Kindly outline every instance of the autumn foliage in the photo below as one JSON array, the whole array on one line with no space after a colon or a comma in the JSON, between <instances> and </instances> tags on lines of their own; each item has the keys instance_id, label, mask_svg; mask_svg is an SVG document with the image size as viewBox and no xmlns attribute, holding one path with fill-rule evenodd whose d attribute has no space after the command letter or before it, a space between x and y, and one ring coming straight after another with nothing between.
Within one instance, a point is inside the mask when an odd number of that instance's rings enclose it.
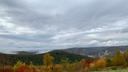
<instances>
[{"instance_id":1,"label":"autumn foliage","mask_svg":"<svg viewBox=\"0 0 128 72\"><path fill-rule=\"evenodd\" d=\"M13 69L14 71L15 72L36 72L36 71L35 67L31 64L30 65L26 65L26 64L19 61L14 65Z\"/></svg>"},{"instance_id":2,"label":"autumn foliage","mask_svg":"<svg viewBox=\"0 0 128 72\"><path fill-rule=\"evenodd\" d=\"M103 57L100 58L91 63L90 64L90 69L102 69L106 67L107 63L105 58Z\"/></svg>"},{"instance_id":3,"label":"autumn foliage","mask_svg":"<svg viewBox=\"0 0 128 72\"><path fill-rule=\"evenodd\" d=\"M32 64L32 62L29 63L31 64L26 64L23 62L19 61L12 67L8 66L10 67L5 66L7 67L0 68L0 72L86 72L92 70L101 70L107 68L107 67L116 66L116 67L120 66L124 67L128 67L128 51L122 52L118 50L117 50L115 54L111 57L107 58L106 56L101 56L97 58L88 60L84 60L84 59L80 61L77 61L73 63L71 62L67 59L62 59L61 63L59 64L55 64L54 61L54 57L51 55L47 53L48 54L43 55L43 59L42 57L43 60L42 60L44 64L40 66L36 66Z\"/></svg>"}]
</instances>

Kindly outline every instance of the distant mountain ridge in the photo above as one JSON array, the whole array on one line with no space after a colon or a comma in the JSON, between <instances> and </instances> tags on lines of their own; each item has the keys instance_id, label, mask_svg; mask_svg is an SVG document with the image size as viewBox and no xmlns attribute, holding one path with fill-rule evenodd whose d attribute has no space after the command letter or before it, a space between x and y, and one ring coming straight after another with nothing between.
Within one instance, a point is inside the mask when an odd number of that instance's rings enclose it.
<instances>
[{"instance_id":1,"label":"distant mountain ridge","mask_svg":"<svg viewBox=\"0 0 128 72\"><path fill-rule=\"evenodd\" d=\"M119 50L123 52L127 50L128 50L128 46L105 46L103 47L77 47L73 48L63 49L63 51L76 54L80 55L84 55L85 57L85 55L91 57L95 57L106 54L112 55L115 54L116 50Z\"/></svg>"}]
</instances>

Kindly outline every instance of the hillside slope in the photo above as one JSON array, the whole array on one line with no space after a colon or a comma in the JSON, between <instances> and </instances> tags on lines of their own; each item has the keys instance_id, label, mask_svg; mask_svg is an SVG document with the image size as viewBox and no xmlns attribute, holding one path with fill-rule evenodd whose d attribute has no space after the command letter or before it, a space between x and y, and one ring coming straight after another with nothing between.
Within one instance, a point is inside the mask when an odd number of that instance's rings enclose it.
<instances>
[{"instance_id":1,"label":"hillside slope","mask_svg":"<svg viewBox=\"0 0 128 72\"><path fill-rule=\"evenodd\" d=\"M23 54L2 54L1 52L0 57L0 64L3 65L12 65L16 63L18 60L19 62L19 60L28 64L31 62L36 65L40 65L44 63L42 62L43 60L43 55L45 54L25 54L27 53ZM90 57L79 55L66 52L58 50L53 51L49 52L54 58L55 58L54 63L60 63L61 59L63 59L68 58L70 62L78 61L82 59L92 59Z\"/></svg>"}]
</instances>

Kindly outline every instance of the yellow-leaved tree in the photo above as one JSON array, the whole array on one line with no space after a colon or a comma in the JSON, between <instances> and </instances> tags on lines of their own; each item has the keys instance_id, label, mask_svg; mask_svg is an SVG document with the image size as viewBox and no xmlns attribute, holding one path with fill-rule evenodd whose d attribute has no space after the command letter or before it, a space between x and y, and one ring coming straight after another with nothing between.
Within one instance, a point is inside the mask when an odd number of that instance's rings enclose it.
<instances>
[{"instance_id":1,"label":"yellow-leaved tree","mask_svg":"<svg viewBox=\"0 0 128 72\"><path fill-rule=\"evenodd\" d=\"M52 65L53 63L54 57L48 53L47 53L43 55L43 61L44 65L49 66L47 65Z\"/></svg>"},{"instance_id":2,"label":"yellow-leaved tree","mask_svg":"<svg viewBox=\"0 0 128 72\"><path fill-rule=\"evenodd\" d=\"M125 58L123 54L123 53L120 52L120 50L117 50L113 58L112 57L112 62L114 66L122 66L126 64Z\"/></svg>"},{"instance_id":3,"label":"yellow-leaved tree","mask_svg":"<svg viewBox=\"0 0 128 72\"><path fill-rule=\"evenodd\" d=\"M125 60L126 62L126 66L128 66L128 51L127 49L124 53Z\"/></svg>"},{"instance_id":4,"label":"yellow-leaved tree","mask_svg":"<svg viewBox=\"0 0 128 72\"><path fill-rule=\"evenodd\" d=\"M45 66L43 72L52 72L54 67L53 64L54 57L48 53L47 53L43 55L43 62Z\"/></svg>"}]
</instances>

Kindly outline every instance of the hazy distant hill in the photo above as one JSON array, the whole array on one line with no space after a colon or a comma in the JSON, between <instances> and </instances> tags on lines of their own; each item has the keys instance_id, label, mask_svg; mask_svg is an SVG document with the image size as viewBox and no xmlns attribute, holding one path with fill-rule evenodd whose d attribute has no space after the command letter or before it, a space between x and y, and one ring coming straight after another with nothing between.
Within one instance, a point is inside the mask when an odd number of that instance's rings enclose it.
<instances>
[{"instance_id":1,"label":"hazy distant hill","mask_svg":"<svg viewBox=\"0 0 128 72\"><path fill-rule=\"evenodd\" d=\"M76 54L81 55L85 55L83 56L87 55L85 56L95 57L106 54L113 55L116 51L116 50L120 49L119 50L123 52L123 51L128 50L128 46L108 46L104 47L79 47L73 48L63 49L63 51Z\"/></svg>"},{"instance_id":2,"label":"hazy distant hill","mask_svg":"<svg viewBox=\"0 0 128 72\"><path fill-rule=\"evenodd\" d=\"M39 65L44 63L42 63L43 59L43 55L45 54L34 54L32 53L31 55L29 51L29 53L25 52L21 51L23 52L19 52L18 54L2 54L1 52L0 57L0 64L3 65L13 65L14 64L19 60L29 64L31 62L33 62L33 64ZM49 52L53 57L54 55L55 60L54 63L60 63L61 59L63 59L67 58L72 62L76 61L77 60L78 61L82 59L90 59L90 57L79 55L66 52L58 50L54 50L54 51Z\"/></svg>"}]
</instances>

